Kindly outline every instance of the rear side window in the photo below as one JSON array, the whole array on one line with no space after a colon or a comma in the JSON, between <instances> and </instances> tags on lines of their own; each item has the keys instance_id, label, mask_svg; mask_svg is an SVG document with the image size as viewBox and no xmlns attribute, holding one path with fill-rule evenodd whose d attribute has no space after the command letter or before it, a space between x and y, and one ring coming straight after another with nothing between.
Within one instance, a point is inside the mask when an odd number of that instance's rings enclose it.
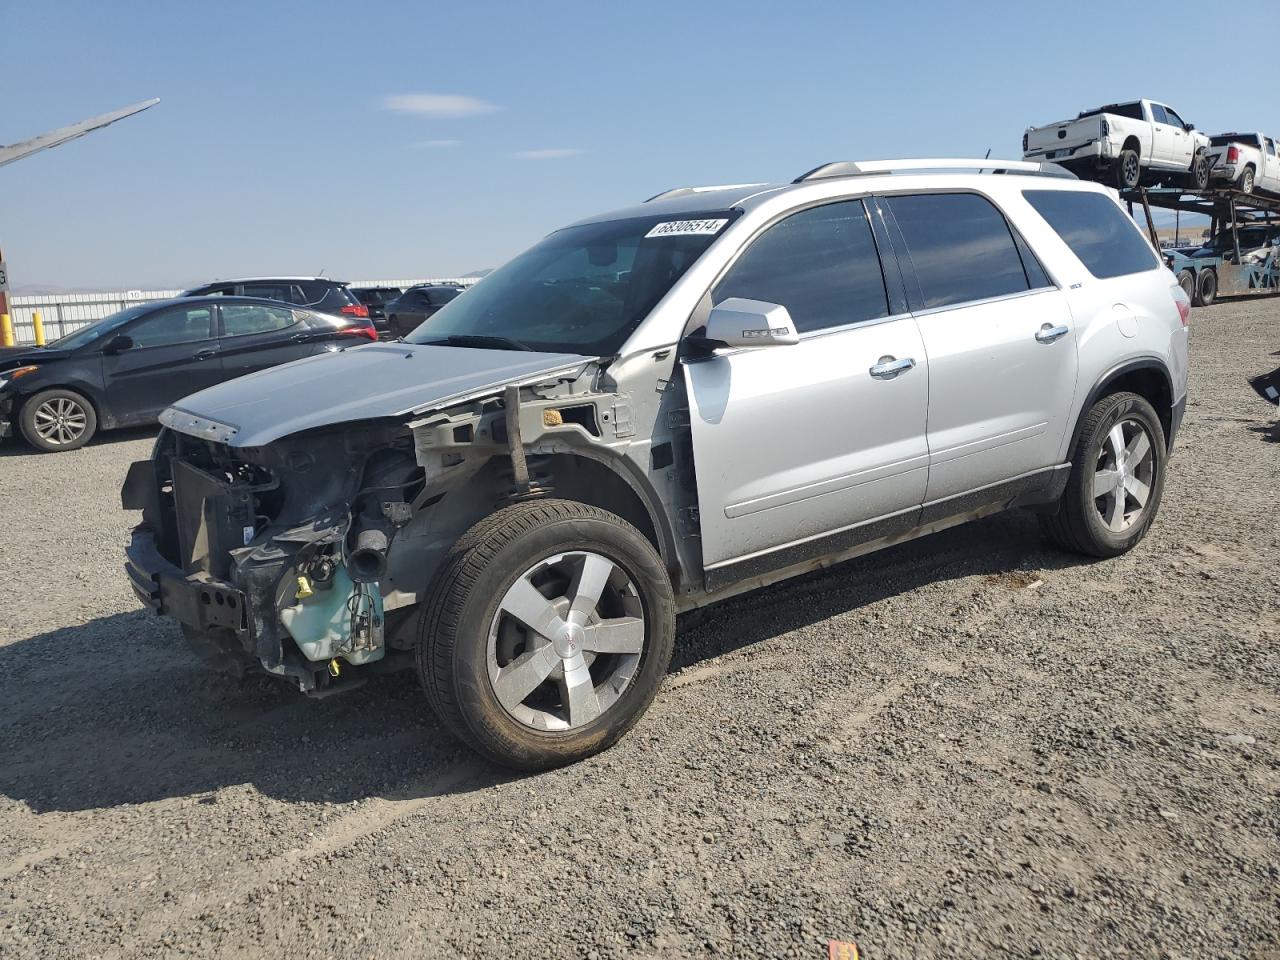
<instances>
[{"instance_id":1,"label":"rear side window","mask_svg":"<svg viewBox=\"0 0 1280 960\"><path fill-rule=\"evenodd\" d=\"M1148 271L1159 265L1155 252L1129 217L1108 197L1100 193L1059 190L1023 190L1024 197L1055 231L1095 278L1104 279Z\"/></svg>"},{"instance_id":2,"label":"rear side window","mask_svg":"<svg viewBox=\"0 0 1280 960\"><path fill-rule=\"evenodd\" d=\"M298 316L296 311L285 308L278 308L249 304L232 304L221 307L224 335L230 337L266 333L286 328L297 322Z\"/></svg>"},{"instance_id":3,"label":"rear side window","mask_svg":"<svg viewBox=\"0 0 1280 960\"><path fill-rule=\"evenodd\" d=\"M1024 292L1032 288L1012 231L1002 213L988 200L975 194L931 194L886 198L906 244L926 309ZM1048 285L1046 279L1036 263L1036 286Z\"/></svg>"},{"instance_id":4,"label":"rear side window","mask_svg":"<svg viewBox=\"0 0 1280 960\"><path fill-rule=\"evenodd\" d=\"M427 301L432 305L443 305L455 299L461 291L456 289L440 289L427 292Z\"/></svg>"},{"instance_id":5,"label":"rear side window","mask_svg":"<svg viewBox=\"0 0 1280 960\"><path fill-rule=\"evenodd\" d=\"M738 297L785 305L798 332L821 330L888 315L887 297L879 258L862 201L845 201L798 212L774 225L754 240L712 292L713 304Z\"/></svg>"},{"instance_id":6,"label":"rear side window","mask_svg":"<svg viewBox=\"0 0 1280 960\"><path fill-rule=\"evenodd\" d=\"M286 284L266 283L253 283L243 285L243 296L286 302L293 302L292 290L291 286Z\"/></svg>"},{"instance_id":7,"label":"rear side window","mask_svg":"<svg viewBox=\"0 0 1280 960\"><path fill-rule=\"evenodd\" d=\"M1155 122L1166 124L1170 122L1164 107L1158 104L1151 104L1152 117Z\"/></svg>"}]
</instances>

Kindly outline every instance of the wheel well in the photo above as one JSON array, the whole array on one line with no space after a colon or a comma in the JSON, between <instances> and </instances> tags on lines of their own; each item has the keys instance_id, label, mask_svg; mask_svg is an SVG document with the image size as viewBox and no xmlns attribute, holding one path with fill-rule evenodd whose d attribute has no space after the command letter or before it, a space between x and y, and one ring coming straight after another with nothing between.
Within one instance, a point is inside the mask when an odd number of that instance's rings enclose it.
<instances>
[{"instance_id":1,"label":"wheel well","mask_svg":"<svg viewBox=\"0 0 1280 960\"><path fill-rule=\"evenodd\" d=\"M15 420L20 414L21 409L34 397L42 393L54 390L62 390L74 393L84 399L93 410L94 416L101 428L102 424L102 412L99 403L92 393L77 385L71 384L53 384L42 386L28 394L23 394L18 397L13 413Z\"/></svg>"},{"instance_id":2,"label":"wheel well","mask_svg":"<svg viewBox=\"0 0 1280 960\"><path fill-rule=\"evenodd\" d=\"M1166 374L1159 368L1152 366L1144 366L1119 373L1103 383L1095 392L1088 405L1081 413L1082 419L1093 405L1107 396L1121 392L1131 392L1140 395L1150 403L1159 417L1167 442L1172 428L1173 400L1170 382Z\"/></svg>"},{"instance_id":3,"label":"wheel well","mask_svg":"<svg viewBox=\"0 0 1280 960\"><path fill-rule=\"evenodd\" d=\"M653 516L642 498L624 478L602 462L578 456L559 454L548 458L547 465L551 474L552 496L584 503L609 511L630 523L648 539L658 553L666 559L666 553L655 526Z\"/></svg>"},{"instance_id":4,"label":"wheel well","mask_svg":"<svg viewBox=\"0 0 1280 960\"><path fill-rule=\"evenodd\" d=\"M1131 149L1140 155L1141 155L1140 142L1136 137L1131 136L1125 140L1122 147L1122 151Z\"/></svg>"}]
</instances>

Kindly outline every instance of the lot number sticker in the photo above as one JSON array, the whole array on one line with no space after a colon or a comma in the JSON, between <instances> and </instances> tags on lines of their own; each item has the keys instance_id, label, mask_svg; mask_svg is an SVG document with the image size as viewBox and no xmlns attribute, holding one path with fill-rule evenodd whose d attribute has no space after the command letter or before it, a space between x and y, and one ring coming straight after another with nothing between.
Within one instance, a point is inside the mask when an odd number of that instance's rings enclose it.
<instances>
[{"instance_id":1,"label":"lot number sticker","mask_svg":"<svg viewBox=\"0 0 1280 960\"><path fill-rule=\"evenodd\" d=\"M693 220L670 221L657 224L646 234L644 238L690 235L713 235L717 233L728 223L728 219L699 219Z\"/></svg>"}]
</instances>

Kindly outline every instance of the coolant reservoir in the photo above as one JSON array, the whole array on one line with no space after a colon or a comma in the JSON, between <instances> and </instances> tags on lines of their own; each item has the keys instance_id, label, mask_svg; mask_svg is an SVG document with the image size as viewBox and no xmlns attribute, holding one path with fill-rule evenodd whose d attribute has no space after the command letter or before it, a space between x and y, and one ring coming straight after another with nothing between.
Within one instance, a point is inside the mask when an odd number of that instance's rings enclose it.
<instances>
[{"instance_id":1,"label":"coolant reservoir","mask_svg":"<svg viewBox=\"0 0 1280 960\"><path fill-rule=\"evenodd\" d=\"M317 589L311 595L280 611L280 621L308 660L324 663L336 657L357 665L381 659L385 652L382 627L383 613L382 597L376 584L368 585L366 592L370 600L361 604L361 609L376 621L361 637L353 639L351 632L352 620L351 603L355 588L344 567L338 566L335 570L331 587L324 590Z\"/></svg>"}]
</instances>

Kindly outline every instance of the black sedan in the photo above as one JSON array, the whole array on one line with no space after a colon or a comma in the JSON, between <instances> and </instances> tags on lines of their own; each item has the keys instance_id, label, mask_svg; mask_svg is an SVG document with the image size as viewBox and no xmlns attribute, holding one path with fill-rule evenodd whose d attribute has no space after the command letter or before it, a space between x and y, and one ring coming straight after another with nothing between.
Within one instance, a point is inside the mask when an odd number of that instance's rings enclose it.
<instances>
[{"instance_id":1,"label":"black sedan","mask_svg":"<svg viewBox=\"0 0 1280 960\"><path fill-rule=\"evenodd\" d=\"M213 296L189 297L134 306L90 324L44 347L0 348L0 438L12 435L16 426L31 445L42 451L66 451L82 446L99 430L154 422L169 404L188 394L267 367L376 339L374 328L367 318L338 317L255 298Z\"/></svg>"}]
</instances>

